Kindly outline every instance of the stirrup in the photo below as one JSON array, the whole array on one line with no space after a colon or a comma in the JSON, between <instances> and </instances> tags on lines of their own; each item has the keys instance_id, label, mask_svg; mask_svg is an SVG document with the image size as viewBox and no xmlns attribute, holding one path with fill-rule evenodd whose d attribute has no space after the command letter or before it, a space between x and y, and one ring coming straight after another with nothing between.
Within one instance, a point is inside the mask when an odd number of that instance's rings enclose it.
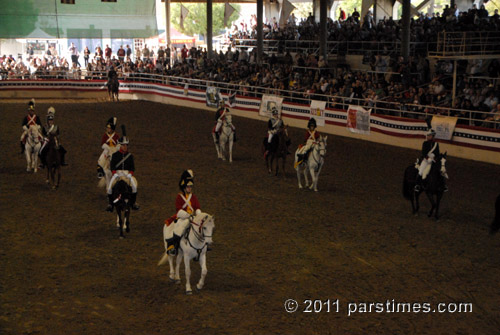
<instances>
[{"instance_id":1,"label":"stirrup","mask_svg":"<svg viewBox=\"0 0 500 335\"><path fill-rule=\"evenodd\" d=\"M421 190L421 186L417 184L416 186L415 184L414 191L416 192L420 192Z\"/></svg>"}]
</instances>

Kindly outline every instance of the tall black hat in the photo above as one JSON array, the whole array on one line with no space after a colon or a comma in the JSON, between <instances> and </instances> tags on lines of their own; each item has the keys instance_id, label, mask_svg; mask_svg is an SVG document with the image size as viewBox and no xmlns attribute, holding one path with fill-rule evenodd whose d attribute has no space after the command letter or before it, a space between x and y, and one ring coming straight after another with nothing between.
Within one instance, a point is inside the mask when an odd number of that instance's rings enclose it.
<instances>
[{"instance_id":1,"label":"tall black hat","mask_svg":"<svg viewBox=\"0 0 500 335\"><path fill-rule=\"evenodd\" d=\"M192 170L188 169L188 170L183 171L179 183L179 187L181 191L185 191L184 190L186 186L194 185L194 175Z\"/></svg>"},{"instance_id":2,"label":"tall black hat","mask_svg":"<svg viewBox=\"0 0 500 335\"><path fill-rule=\"evenodd\" d=\"M122 132L122 137L118 140L118 144L129 144L129 140L127 136L126 135L126 130L125 125L123 125L121 126Z\"/></svg>"},{"instance_id":3,"label":"tall black hat","mask_svg":"<svg viewBox=\"0 0 500 335\"><path fill-rule=\"evenodd\" d=\"M308 129L310 126L314 126L315 128L317 127L317 123L315 119L313 118L311 118L308 122Z\"/></svg>"},{"instance_id":4,"label":"tall black hat","mask_svg":"<svg viewBox=\"0 0 500 335\"><path fill-rule=\"evenodd\" d=\"M110 126L112 130L115 130L116 128L117 118L115 117L111 117L107 122L106 127L109 126Z\"/></svg>"}]
</instances>

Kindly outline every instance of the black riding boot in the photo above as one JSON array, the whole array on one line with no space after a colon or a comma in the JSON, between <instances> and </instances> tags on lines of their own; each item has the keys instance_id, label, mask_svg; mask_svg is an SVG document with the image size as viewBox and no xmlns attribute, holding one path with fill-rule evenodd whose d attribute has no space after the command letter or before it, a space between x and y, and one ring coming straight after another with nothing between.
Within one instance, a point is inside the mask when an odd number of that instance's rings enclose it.
<instances>
[{"instance_id":1,"label":"black riding boot","mask_svg":"<svg viewBox=\"0 0 500 335\"><path fill-rule=\"evenodd\" d=\"M139 208L140 208L138 204L136 204L136 201L137 193L132 193L131 196L131 200L130 198L131 204L131 208L134 210L139 210Z\"/></svg>"},{"instance_id":2,"label":"black riding boot","mask_svg":"<svg viewBox=\"0 0 500 335\"><path fill-rule=\"evenodd\" d=\"M108 205L106 209L106 211L111 212L113 211L113 207L114 203L113 202L114 200L112 195L108 195Z\"/></svg>"},{"instance_id":3,"label":"black riding boot","mask_svg":"<svg viewBox=\"0 0 500 335\"><path fill-rule=\"evenodd\" d=\"M45 168L47 164L46 161L46 151L45 149L43 150L39 153L39 155L41 163L41 165L39 166L41 169Z\"/></svg>"},{"instance_id":4,"label":"black riding boot","mask_svg":"<svg viewBox=\"0 0 500 335\"><path fill-rule=\"evenodd\" d=\"M103 169L100 165L97 165L97 177L100 179L104 177L105 175L105 173Z\"/></svg>"},{"instance_id":5,"label":"black riding boot","mask_svg":"<svg viewBox=\"0 0 500 335\"><path fill-rule=\"evenodd\" d=\"M219 141L220 137L220 136L219 132L215 132L215 136L217 141Z\"/></svg>"},{"instance_id":6,"label":"black riding boot","mask_svg":"<svg viewBox=\"0 0 500 335\"><path fill-rule=\"evenodd\" d=\"M59 147L59 151L61 158L61 164L62 166L66 166L68 165L65 161L65 154L68 152L64 149L65 148L61 146Z\"/></svg>"},{"instance_id":7,"label":"black riding boot","mask_svg":"<svg viewBox=\"0 0 500 335\"><path fill-rule=\"evenodd\" d=\"M177 235L174 233L172 238L166 239L167 245L167 252L172 255L178 254L177 253L177 251L179 247L180 243L181 237Z\"/></svg>"},{"instance_id":8,"label":"black riding boot","mask_svg":"<svg viewBox=\"0 0 500 335\"><path fill-rule=\"evenodd\" d=\"M236 133L234 130L233 137L233 142L237 142L237 138Z\"/></svg>"},{"instance_id":9,"label":"black riding boot","mask_svg":"<svg viewBox=\"0 0 500 335\"><path fill-rule=\"evenodd\" d=\"M20 140L21 154L23 154L25 150L25 144L21 141Z\"/></svg>"},{"instance_id":10,"label":"black riding boot","mask_svg":"<svg viewBox=\"0 0 500 335\"><path fill-rule=\"evenodd\" d=\"M414 191L416 192L420 192L422 188L422 175L421 177L418 173L415 183Z\"/></svg>"}]
</instances>

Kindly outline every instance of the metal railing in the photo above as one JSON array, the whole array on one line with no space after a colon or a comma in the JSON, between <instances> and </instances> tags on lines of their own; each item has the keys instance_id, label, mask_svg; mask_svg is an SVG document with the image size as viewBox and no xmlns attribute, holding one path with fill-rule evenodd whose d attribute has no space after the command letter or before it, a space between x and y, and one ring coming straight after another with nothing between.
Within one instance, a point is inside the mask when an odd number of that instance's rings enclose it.
<instances>
[{"instance_id":1,"label":"metal railing","mask_svg":"<svg viewBox=\"0 0 500 335\"><path fill-rule=\"evenodd\" d=\"M426 119L430 116L434 115L453 116L458 118L458 124L470 125L487 128L500 129L500 113L496 113L477 110L466 110L440 106L421 105L399 101L372 100L365 98L358 98L342 96L336 96L317 93L310 93L301 91L283 90L269 87L242 85L235 83L229 83L203 80L191 78L167 76L158 74L140 73L119 73L119 79L126 82L139 82L169 85L183 89L186 84L191 88L204 91L209 87L218 87L223 94L236 94L243 97L260 98L265 94L277 95L283 97L284 101L309 106L312 100L327 101L327 108L342 110L347 110L349 105L359 105L372 110L373 114L388 115L413 119ZM13 79L29 79L48 80L53 79L92 80L106 80L106 72L81 73L79 78L69 76L65 71L46 75L38 75L33 78L9 78Z\"/></svg>"},{"instance_id":2,"label":"metal railing","mask_svg":"<svg viewBox=\"0 0 500 335\"><path fill-rule=\"evenodd\" d=\"M327 52L329 55L340 56L362 54L369 52L373 54L388 54L392 53L401 54L401 42L397 41L327 41ZM293 53L300 52L308 54L310 53L317 54L319 51L319 41L315 40L263 40L263 51L267 53L283 53L287 51ZM410 55L423 54L427 54L429 51L436 50L436 42L410 42ZM235 48L255 48L257 45L257 40L253 39L234 39Z\"/></svg>"},{"instance_id":3,"label":"metal railing","mask_svg":"<svg viewBox=\"0 0 500 335\"><path fill-rule=\"evenodd\" d=\"M494 31L479 31L475 32L442 32L438 34L437 46L435 51L430 51L429 56L438 57L446 57L461 58L469 56L475 56L492 57L500 55L500 32Z\"/></svg>"}]
</instances>

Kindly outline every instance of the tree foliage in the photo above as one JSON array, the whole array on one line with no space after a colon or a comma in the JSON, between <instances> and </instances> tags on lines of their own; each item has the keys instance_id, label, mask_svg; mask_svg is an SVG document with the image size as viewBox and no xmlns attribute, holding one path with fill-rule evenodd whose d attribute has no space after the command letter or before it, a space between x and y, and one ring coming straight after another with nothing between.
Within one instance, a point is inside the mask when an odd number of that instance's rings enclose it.
<instances>
[{"instance_id":1,"label":"tree foliage","mask_svg":"<svg viewBox=\"0 0 500 335\"><path fill-rule=\"evenodd\" d=\"M174 27L185 34L192 36L193 34L206 35L207 29L207 12L206 3L185 3L183 4L190 12L184 20L184 29L180 29L180 3L172 3L171 8L171 21ZM224 11L225 5L220 3L213 5L212 9L213 13L212 26L214 36L220 34L224 31ZM240 15L240 5L236 4L230 4L235 10L228 20L228 27L230 27L232 22L236 21Z\"/></svg>"}]
</instances>

